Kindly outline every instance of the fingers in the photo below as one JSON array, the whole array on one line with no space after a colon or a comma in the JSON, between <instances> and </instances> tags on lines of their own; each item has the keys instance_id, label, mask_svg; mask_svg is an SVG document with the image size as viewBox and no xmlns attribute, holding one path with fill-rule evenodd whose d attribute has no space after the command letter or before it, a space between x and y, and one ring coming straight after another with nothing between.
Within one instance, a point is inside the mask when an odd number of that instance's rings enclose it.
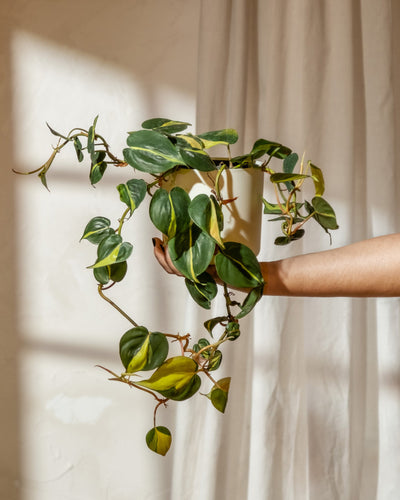
<instances>
[{"instance_id":1,"label":"fingers","mask_svg":"<svg viewBox=\"0 0 400 500\"><path fill-rule=\"evenodd\" d=\"M182 276L176 268L173 263L169 255L168 250L163 247L162 241L158 238L153 238L154 254L156 258L159 263L167 273L171 274L175 274L179 276Z\"/></svg>"},{"instance_id":2,"label":"fingers","mask_svg":"<svg viewBox=\"0 0 400 500\"><path fill-rule=\"evenodd\" d=\"M154 252L154 254L156 258L159 263L167 273L172 274L173 274L173 272L171 268L167 263L164 248L160 239L158 238L153 238Z\"/></svg>"}]
</instances>

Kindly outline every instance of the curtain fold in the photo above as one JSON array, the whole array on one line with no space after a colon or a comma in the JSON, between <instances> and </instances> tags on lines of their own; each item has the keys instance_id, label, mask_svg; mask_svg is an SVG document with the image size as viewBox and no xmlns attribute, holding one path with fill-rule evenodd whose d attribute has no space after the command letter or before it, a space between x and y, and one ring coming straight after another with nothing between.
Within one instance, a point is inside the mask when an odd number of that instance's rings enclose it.
<instances>
[{"instance_id":1,"label":"curtain fold","mask_svg":"<svg viewBox=\"0 0 400 500\"><path fill-rule=\"evenodd\" d=\"M173 498L250 500L395 500L400 484L397 474L400 464L400 380L399 299L294 299L265 297L246 325L246 331L228 353L224 369L232 375L231 399L225 417L213 415L213 409L192 405L178 410L178 423L191 422L178 437L175 464L186 462L186 471L176 468ZM323 168L327 186L326 195L337 211L340 228L333 236L333 247L400 230L398 205L399 187L398 160L399 94L399 69L397 23L400 9L392 1L356 0L348 2L332 2L261 0L201 1L197 113L197 131L227 127L237 128L241 138L234 153L247 148L259 137L281 141ZM308 229L309 237L285 249L274 247L275 228L263 221L262 260L329 248L329 238L315 227ZM200 313L192 309L187 315L188 324ZM197 437L206 426L207 440Z\"/></svg>"}]
</instances>

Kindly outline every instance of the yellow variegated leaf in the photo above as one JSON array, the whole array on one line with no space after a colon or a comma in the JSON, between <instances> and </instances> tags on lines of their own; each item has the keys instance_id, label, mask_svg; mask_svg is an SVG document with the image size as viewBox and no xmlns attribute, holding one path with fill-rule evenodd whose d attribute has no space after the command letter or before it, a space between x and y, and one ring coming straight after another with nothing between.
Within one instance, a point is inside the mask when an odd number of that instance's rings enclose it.
<instances>
[{"instance_id":1,"label":"yellow variegated leaf","mask_svg":"<svg viewBox=\"0 0 400 500\"><path fill-rule=\"evenodd\" d=\"M162 426L157 426L159 427L155 427L148 432L146 436L146 441L148 448L158 454L165 456L169 449L171 445L172 440L170 430Z\"/></svg>"},{"instance_id":2,"label":"yellow variegated leaf","mask_svg":"<svg viewBox=\"0 0 400 500\"><path fill-rule=\"evenodd\" d=\"M114 248L110 254L109 254L103 259L91 266L88 267L95 269L93 268L103 267L109 265L110 265L116 262L121 245L120 243L119 245Z\"/></svg>"},{"instance_id":3,"label":"yellow variegated leaf","mask_svg":"<svg viewBox=\"0 0 400 500\"><path fill-rule=\"evenodd\" d=\"M151 350L150 341L150 332L143 344L139 350L132 359L129 364L127 370L128 373L133 373L141 370L145 367L148 362L149 350Z\"/></svg>"},{"instance_id":4,"label":"yellow variegated leaf","mask_svg":"<svg viewBox=\"0 0 400 500\"><path fill-rule=\"evenodd\" d=\"M203 147L203 143L197 138L193 136L185 135L177 135L180 139L184 141L193 148L196 149L202 149Z\"/></svg>"},{"instance_id":5,"label":"yellow variegated leaf","mask_svg":"<svg viewBox=\"0 0 400 500\"><path fill-rule=\"evenodd\" d=\"M197 364L193 359L182 356L171 358L164 362L152 375L149 379L135 383L151 390L160 391L166 391L170 389L174 389L179 390L191 381L197 370Z\"/></svg>"},{"instance_id":6,"label":"yellow variegated leaf","mask_svg":"<svg viewBox=\"0 0 400 500\"><path fill-rule=\"evenodd\" d=\"M321 196L323 195L325 190L325 186L323 174L320 168L310 163L311 170L313 182L314 182L315 190L315 195L317 196Z\"/></svg>"},{"instance_id":7,"label":"yellow variegated leaf","mask_svg":"<svg viewBox=\"0 0 400 500\"><path fill-rule=\"evenodd\" d=\"M209 232L210 236L214 239L221 248L224 249L224 245L220 234L219 223L215 206L213 200L209 200L211 201L210 206L211 204L211 212L209 224Z\"/></svg>"}]
</instances>

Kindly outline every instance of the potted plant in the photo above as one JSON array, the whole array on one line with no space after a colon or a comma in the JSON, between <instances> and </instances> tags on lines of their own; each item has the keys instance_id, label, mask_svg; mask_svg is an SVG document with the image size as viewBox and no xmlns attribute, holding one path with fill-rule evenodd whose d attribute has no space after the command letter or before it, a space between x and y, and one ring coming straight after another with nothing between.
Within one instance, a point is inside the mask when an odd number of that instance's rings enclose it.
<instances>
[{"instance_id":1,"label":"potted plant","mask_svg":"<svg viewBox=\"0 0 400 500\"><path fill-rule=\"evenodd\" d=\"M81 237L96 247L96 258L90 267L100 296L126 318L131 327L120 337L119 352L123 367L121 375L101 366L116 380L147 393L155 400L154 423L146 438L148 448L165 456L171 444L171 432L165 427L157 424L157 409L168 401L183 401L197 393L204 378L210 383L207 397L218 411L224 412L228 398L230 378L217 379L214 374L221 364L223 345L239 338L241 319L249 314L263 295L264 281L257 258L258 244L250 241L246 232L236 238L230 226L228 233L224 229L228 211L236 221L243 219L242 208L236 203L246 196L242 193L243 179L237 191L224 192L235 173L256 174L255 186L262 186L259 194L250 193L250 226L258 226L257 217L262 211L280 223L281 235L274 240L276 245L285 245L304 236L306 223L314 219L326 232L338 228L334 211L324 197L324 181L322 171L310 162L306 162L288 148L276 142L258 139L249 153L232 157L229 147L239 139L235 130L227 129L197 134L187 132L188 123L159 118L144 121L141 130L128 133L127 144L122 158L112 154L109 143L97 132L97 117L88 129L75 128L65 135L48 128L59 140L45 165L27 174L37 174L47 189L47 173L59 152L69 144L75 148L78 162L90 159L89 176L90 184L94 185L101 181L108 167L133 167L132 180L116 185L123 208L121 217L113 223L104 215L91 215ZM132 244L124 239L124 228L147 195L151 198L149 209L150 220L161 233L175 266L184 277L189 294L201 308L209 309L220 287L208 270L213 265L225 299L225 310L207 320L201 327L204 333L201 338L155 331L138 323L109 298L107 291L126 277ZM261 198L264 178L273 184L276 200ZM213 159L207 151L217 145L225 147L227 152L225 159ZM314 187L311 201L301 199L301 189L306 180ZM230 291L230 287L248 290L243 301L237 301ZM198 177L206 187L200 192L192 193ZM179 349L170 352L170 341L175 341ZM179 185L179 176L186 181Z\"/></svg>"}]
</instances>

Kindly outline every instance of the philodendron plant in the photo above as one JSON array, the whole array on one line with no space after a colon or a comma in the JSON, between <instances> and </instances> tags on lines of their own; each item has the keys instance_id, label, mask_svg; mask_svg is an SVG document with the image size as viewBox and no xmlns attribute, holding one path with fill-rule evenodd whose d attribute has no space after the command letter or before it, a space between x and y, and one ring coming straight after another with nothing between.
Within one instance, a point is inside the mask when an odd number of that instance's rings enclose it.
<instances>
[{"instance_id":1,"label":"philodendron plant","mask_svg":"<svg viewBox=\"0 0 400 500\"><path fill-rule=\"evenodd\" d=\"M324 180L321 170L310 162L300 161L298 155L279 143L259 138L248 154L232 157L229 147L239 139L236 130L228 129L196 134L186 132L189 123L157 118L144 121L141 130L128 133L127 145L121 158L113 154L105 138L97 133L97 117L88 129L75 128L65 135L48 128L59 139L48 161L38 169L25 174L37 174L46 188L48 172L57 154L67 145L74 147L79 163L88 158L90 185L100 182L109 166L132 168L132 179L117 185L119 196L118 202L122 202L121 217L112 223L104 214L92 216L83 231L82 238L95 246L97 255L91 268L99 295L125 317L132 327L120 337L119 352L123 367L121 374L103 367L111 376L111 380L119 381L144 392L155 400L154 423L146 438L148 448L165 456L171 444L171 433L166 427L157 425L157 409L169 401L183 401L195 395L205 379L209 386L206 396L218 411L225 412L231 377L219 379L213 374L221 365L223 344L237 340L241 332L240 320L249 314L263 295L264 281L256 255L249 247L236 241L226 241L221 235L224 225L223 206L233 202L221 195L220 182L225 169L252 169L261 171L273 185L276 200L260 199L260 209L280 223L281 235L275 239L275 245L285 245L304 236L306 223L313 219L327 232L338 228L334 211L324 198ZM162 234L173 262L183 276L190 295L202 308L209 309L218 291L217 283L208 271L211 262L215 267L225 300L224 310L206 321L194 336L154 331L129 315L108 297L108 290L126 277L128 259L132 252L132 244L124 239L124 229L146 196L150 197L149 214L151 222ZM182 186L165 189L165 182L178 173L188 170L214 174L214 185L209 194L199 194L192 199ZM228 161L212 160L207 151L217 145L226 147ZM310 202L301 198L301 188L309 180L314 193ZM247 289L244 300L238 302L229 287ZM175 342L175 351L170 352L170 342Z\"/></svg>"}]
</instances>

